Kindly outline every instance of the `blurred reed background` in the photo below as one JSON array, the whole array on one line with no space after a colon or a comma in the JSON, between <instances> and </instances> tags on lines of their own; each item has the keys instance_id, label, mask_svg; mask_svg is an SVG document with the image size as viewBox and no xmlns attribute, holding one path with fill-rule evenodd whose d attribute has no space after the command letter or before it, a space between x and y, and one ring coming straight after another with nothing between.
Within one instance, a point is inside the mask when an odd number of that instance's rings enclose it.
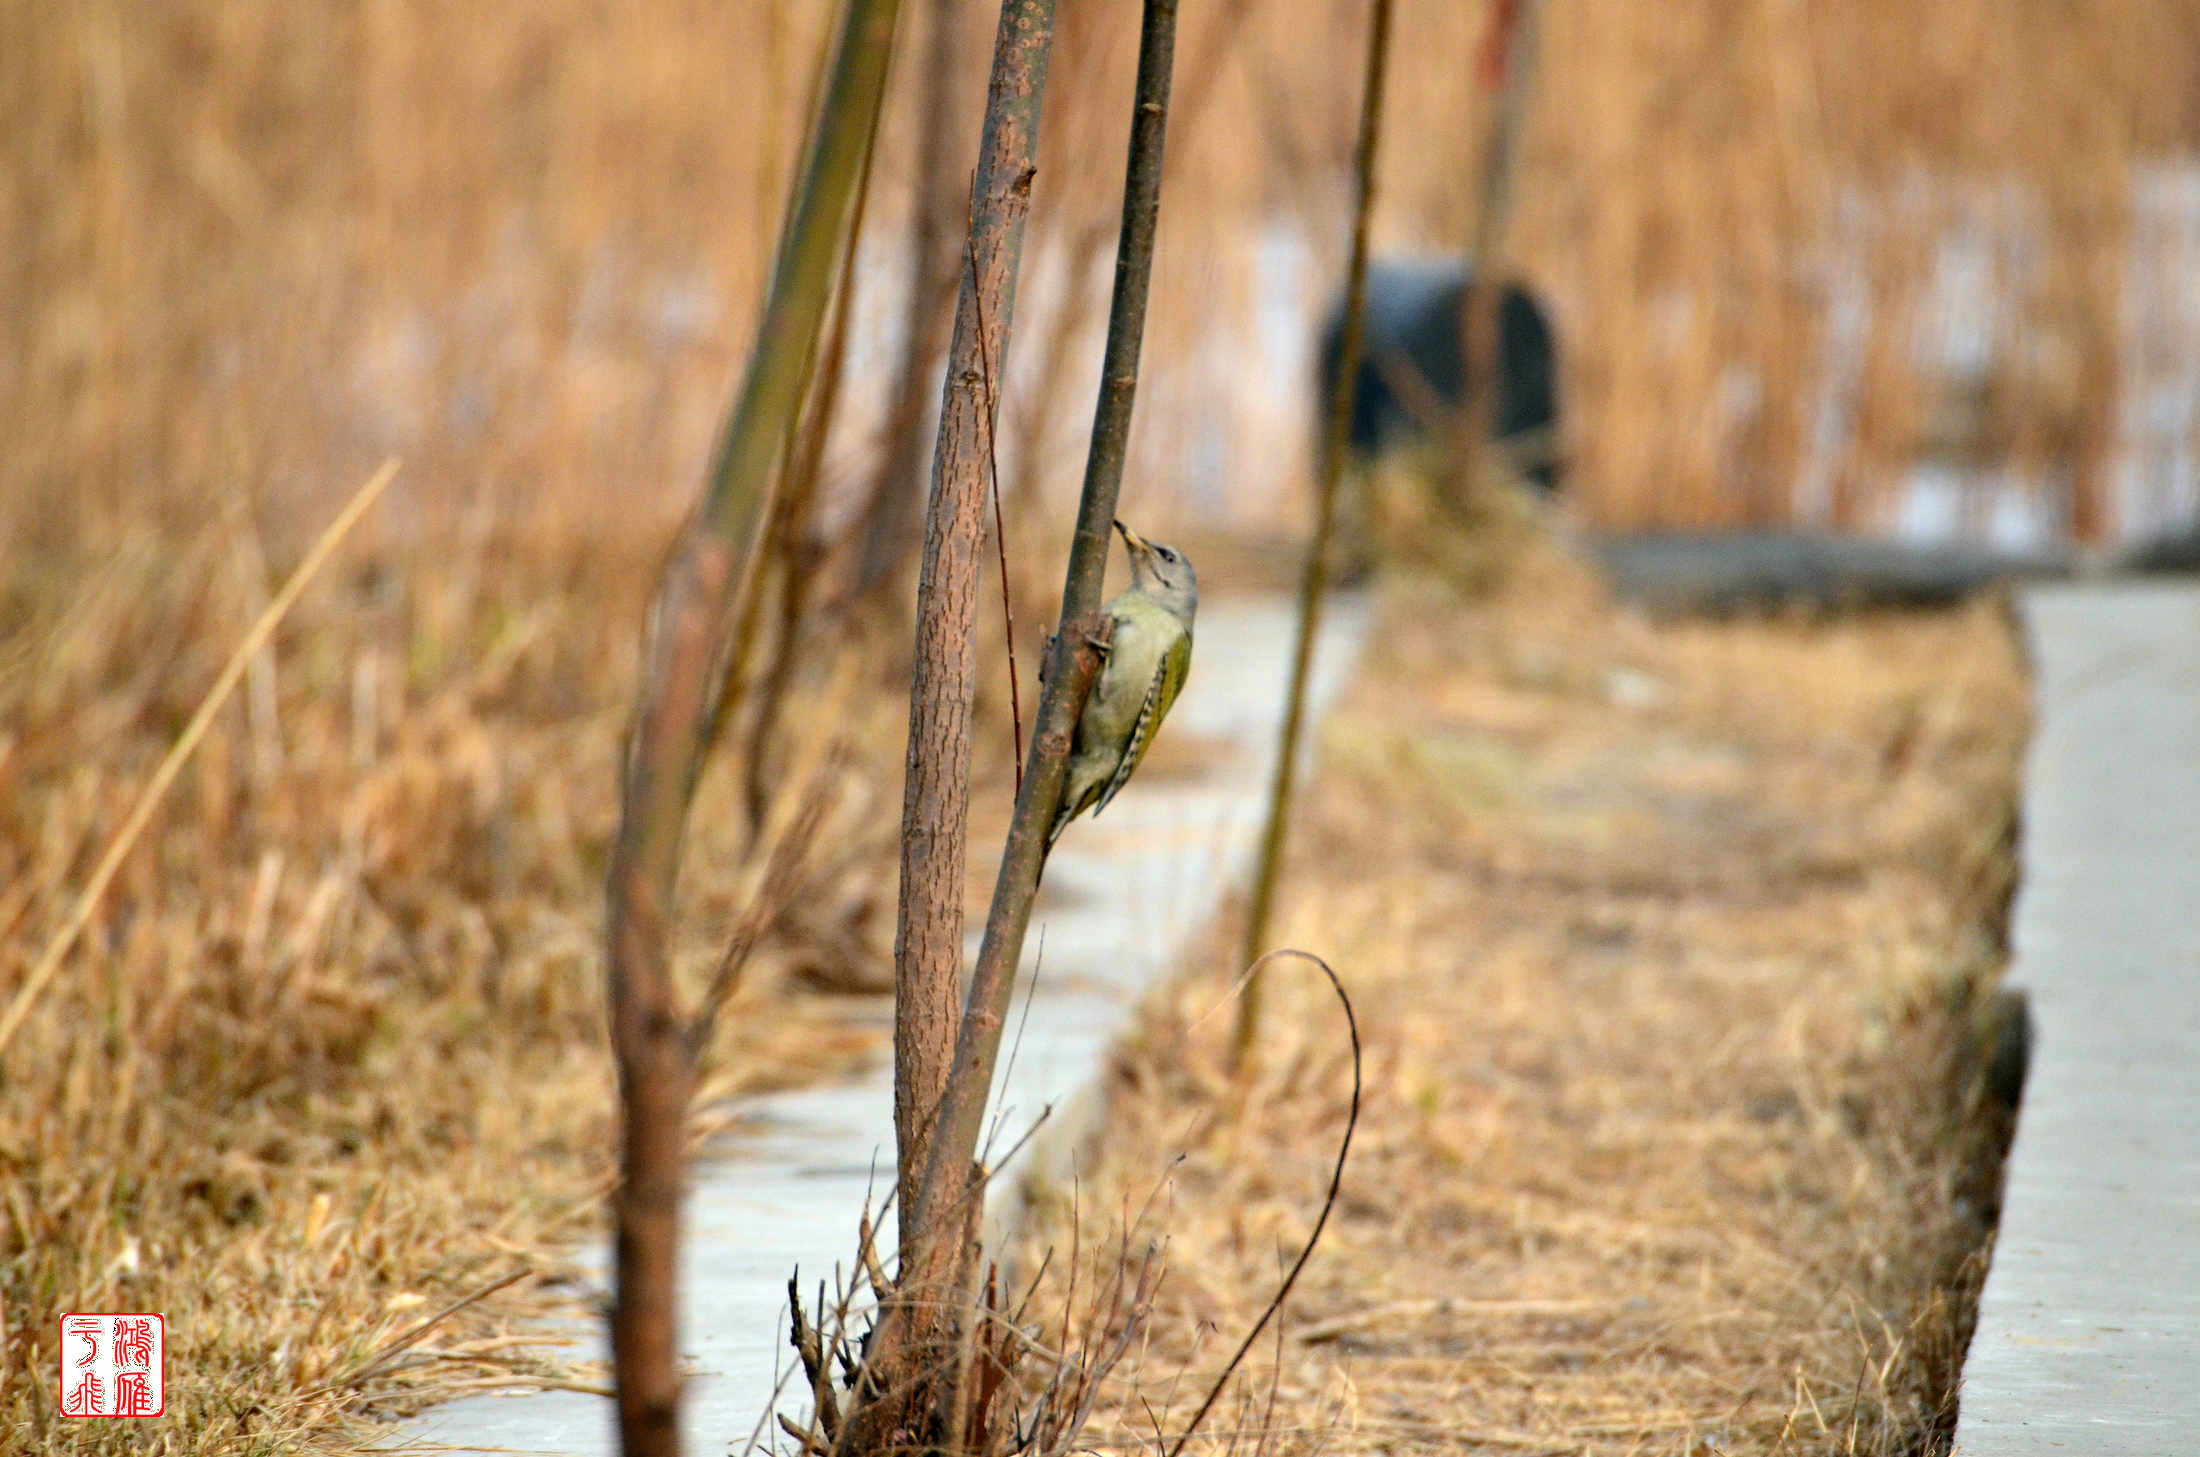
<instances>
[{"instance_id":1,"label":"blurred reed background","mask_svg":"<svg viewBox=\"0 0 2200 1457\"><path fill-rule=\"evenodd\" d=\"M687 499L746 344L829 7L767 3L138 5L7 0L0 86L11 113L0 403L13 427L0 474L8 541L112 532L234 492L277 506L401 451L408 530L492 501L502 547L539 565L610 528L654 542ZM2190 304L2200 229L2190 57L2200 22L2193 0L1957 0L1923 9L1889 0L1700 0L1640 7L1550 0L1508 256L1553 302L1564 346L1565 446L1582 515L1605 526L1787 523L1972 535L2123 536L2192 517L2200 325ZM1232 525L1291 524L1304 510L1309 325L1340 273L1358 5L1212 0L1189 8L1130 509ZM1049 108L1019 340L1009 365L1003 469L1022 491L1057 498L1076 479L1106 282L1134 28L1098 0L1069 0ZM905 320L925 62L953 58L947 178L967 177L993 7L911 5L860 272L850 391L827 481L844 513L876 467ZM1473 72L1482 6L1417 0L1403 6L1377 236L1390 252L1450 251L1465 237L1481 97Z\"/></svg>"},{"instance_id":2,"label":"blurred reed background","mask_svg":"<svg viewBox=\"0 0 2200 1457\"><path fill-rule=\"evenodd\" d=\"M2135 534L2192 514L2193 264L2159 243L2134 248L2138 229L2195 237L2191 188L2196 96L2188 67L2200 9L2185 3L1839 4L1753 0L1743 3L1608 7L1558 2L1550 10L1516 256L1558 299L1573 350L1574 448L1593 513L1613 525L1782 522L1974 535ZM2186 177L2183 198L2162 196L2162 175Z\"/></svg>"}]
</instances>

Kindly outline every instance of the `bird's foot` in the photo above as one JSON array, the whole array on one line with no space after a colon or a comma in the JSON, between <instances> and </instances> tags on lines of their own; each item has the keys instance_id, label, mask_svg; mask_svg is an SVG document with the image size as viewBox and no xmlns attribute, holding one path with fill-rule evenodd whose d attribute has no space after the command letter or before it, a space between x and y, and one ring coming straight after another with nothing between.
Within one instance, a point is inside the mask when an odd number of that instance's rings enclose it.
<instances>
[{"instance_id":1,"label":"bird's foot","mask_svg":"<svg viewBox=\"0 0 2200 1457\"><path fill-rule=\"evenodd\" d=\"M1092 650L1099 663L1106 664L1112 649L1112 624L1103 618L1098 625L1083 629L1079 635L1084 645ZM1043 643L1039 667L1039 682L1043 688L1050 677L1049 672L1060 634L1049 633Z\"/></svg>"}]
</instances>

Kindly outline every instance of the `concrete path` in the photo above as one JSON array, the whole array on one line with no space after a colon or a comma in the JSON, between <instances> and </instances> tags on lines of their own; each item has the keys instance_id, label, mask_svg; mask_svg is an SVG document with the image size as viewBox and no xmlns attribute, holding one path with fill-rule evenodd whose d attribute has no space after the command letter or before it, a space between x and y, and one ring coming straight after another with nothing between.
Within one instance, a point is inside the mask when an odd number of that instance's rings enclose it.
<instances>
[{"instance_id":1,"label":"concrete path","mask_svg":"<svg viewBox=\"0 0 2200 1457\"><path fill-rule=\"evenodd\" d=\"M1967 1457L2092 1453L2108 1457L2185 1457L2200 1452L2200 588L2182 583L2036 587L2022 601L2037 669L2038 723L2027 772L2012 984L2029 991L2035 1027L2031 1067L2009 1167L2001 1229L1964 1378L1956 1449Z\"/></svg>"},{"instance_id":2,"label":"concrete path","mask_svg":"<svg viewBox=\"0 0 2200 1457\"><path fill-rule=\"evenodd\" d=\"M1147 986L1174 965L1186 939L1210 919L1225 892L1245 878L1260 827L1293 634L1293 604L1283 599L1220 599L1201 607L1193 671L1165 733L1213 740L1197 779L1137 781L1097 819L1079 822L1055 854L1027 948L1025 971L1039 969L1027 1016L1021 992L993 1108L1000 1146L1010 1145L1052 1108L1016 1168L1068 1169L1099 1108L1094 1086L1105 1055ZM853 1255L858 1212L893 1181L891 1069L881 1065L856 1083L760 1098L746 1108L752 1128L698 1175L688 1206L682 1343L697 1372L683 1407L685 1448L696 1455L742 1450L767 1409L786 1360L785 1286L798 1264L808 1287ZM414 1425L409 1451L614 1453L609 1402L583 1393L549 1392L470 1399L431 1409ZM1357 657L1368 616L1363 600L1333 599L1317 649L1314 703L1326 703ZM580 1330L582 1351L607 1359L599 1331ZM1009 1177L996 1186L995 1216L1017 1186Z\"/></svg>"}]
</instances>

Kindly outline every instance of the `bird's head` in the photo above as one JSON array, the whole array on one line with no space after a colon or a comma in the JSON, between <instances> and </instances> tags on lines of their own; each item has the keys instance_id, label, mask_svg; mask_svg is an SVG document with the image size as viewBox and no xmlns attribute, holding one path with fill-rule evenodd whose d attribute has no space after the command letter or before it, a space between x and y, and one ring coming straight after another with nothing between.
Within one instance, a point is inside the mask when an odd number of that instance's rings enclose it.
<instances>
[{"instance_id":1,"label":"bird's head","mask_svg":"<svg viewBox=\"0 0 2200 1457\"><path fill-rule=\"evenodd\" d=\"M1142 538L1117 519L1113 524L1126 545L1134 588L1142 589L1188 621L1196 610L1198 593L1196 574L1188 558L1173 548Z\"/></svg>"}]
</instances>

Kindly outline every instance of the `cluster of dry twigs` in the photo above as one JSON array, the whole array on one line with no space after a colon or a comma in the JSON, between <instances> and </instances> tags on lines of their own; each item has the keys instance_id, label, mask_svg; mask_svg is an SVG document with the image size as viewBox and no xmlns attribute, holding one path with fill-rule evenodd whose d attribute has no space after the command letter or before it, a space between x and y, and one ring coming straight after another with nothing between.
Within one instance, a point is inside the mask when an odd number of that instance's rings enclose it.
<instances>
[{"instance_id":1,"label":"cluster of dry twigs","mask_svg":"<svg viewBox=\"0 0 2200 1457\"><path fill-rule=\"evenodd\" d=\"M998 1264L987 1265L983 1284L964 1305L971 1318L952 1373L955 1450L979 1457L1062 1457L1077 1449L1109 1378L1138 1342L1163 1277L1162 1248L1150 1239L1135 1256L1130 1246L1138 1226L1126 1222L1121 1246L1100 1290L1080 1307L1073 1276L1059 1333L1051 1340L1031 1315L1048 1264L1044 1261L1015 1302L1004 1301ZM797 1277L789 1282L790 1344L802 1371L809 1408L806 1421L777 1412L776 1424L809 1457L845 1453L850 1417L859 1404L885 1399L868 1358L871 1327L858 1331L863 1308L895 1298L892 1283L876 1258L868 1217L859 1228L859 1280L828 1298L821 1282L812 1306L805 1311ZM914 1431L888 1432L893 1450L915 1446Z\"/></svg>"},{"instance_id":2,"label":"cluster of dry twigs","mask_svg":"<svg viewBox=\"0 0 2200 1457\"><path fill-rule=\"evenodd\" d=\"M1031 1318L1055 1257L1052 1247L1039 1256L1021 1297L1011 1306L1003 1304L999 1264L987 1263L983 1282L957 1300L960 1338L946 1384L952 1449L982 1457L1062 1457L1087 1445L1089 1427L1104 1401L1118 1407L1129 1399L1107 1383L1135 1348L1142 1348L1166 1275L1166 1238L1156 1227L1157 1184L1132 1217L1126 1210L1114 1242L1088 1263L1074 1197L1067 1229L1066 1278L1045 1299L1058 1313L1058 1333L1049 1345L1044 1321ZM850 1415L859 1409L909 1410L880 1385L887 1377L871 1360L877 1312L911 1296L896 1289L878 1260L869 1214L859 1222L857 1277L828 1307L822 1283L811 1311L804 1310L798 1277L789 1279L790 1342L803 1373L810 1406L806 1422L778 1412L775 1419L805 1457L837 1457L852 1450ZM1282 1314L1339 1204L1362 1105L1362 1050L1358 1020L1343 982L1326 961L1285 948L1249 968L1240 986L1272 961L1288 958L1314 966L1326 979L1342 1010L1350 1053L1351 1093L1326 1192L1302 1247L1191 1415L1173 1432L1162 1425L1167 1415L1145 1405L1155 1457L1178 1457L1225 1400L1263 1332L1274 1325L1281 1341ZM965 1211L963 1237L975 1268L983 1182ZM918 1430L904 1425L883 1434L889 1451L921 1446ZM1271 1386L1268 1415L1255 1424L1257 1451L1266 1451L1275 1395ZM873 1323L860 1339L850 1338L856 1312L868 1302ZM1243 1392L1230 1446L1234 1452L1247 1426ZM915 1386L943 1380L939 1372L917 1369L907 1379ZM1098 1287L1080 1304L1079 1277L1094 1278ZM1170 1382L1171 1400L1184 1372Z\"/></svg>"}]
</instances>

